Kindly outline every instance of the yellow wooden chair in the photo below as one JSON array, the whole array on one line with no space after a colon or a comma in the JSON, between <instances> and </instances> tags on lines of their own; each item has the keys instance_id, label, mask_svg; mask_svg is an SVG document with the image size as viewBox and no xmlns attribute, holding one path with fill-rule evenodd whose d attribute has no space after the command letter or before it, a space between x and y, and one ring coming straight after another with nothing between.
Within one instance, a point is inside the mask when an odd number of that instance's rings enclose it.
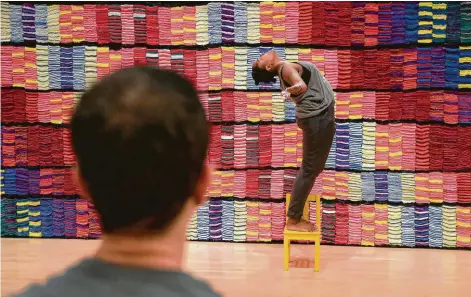
<instances>
[{"instance_id":1,"label":"yellow wooden chair","mask_svg":"<svg viewBox=\"0 0 471 297\"><path fill-rule=\"evenodd\" d=\"M320 224L321 208L321 202L320 195L309 195L307 202L303 210L303 218L309 221L309 207L310 201L315 201L316 205L316 220L317 232L303 232L287 230L285 226L284 235L284 269L286 272L289 268L290 252L290 244L292 240L305 241L314 241L315 245L314 254L314 271L318 272L320 268L319 262L320 262L321 222ZM290 205L291 194L287 194L286 201L286 210L288 211L289 203Z\"/></svg>"}]
</instances>

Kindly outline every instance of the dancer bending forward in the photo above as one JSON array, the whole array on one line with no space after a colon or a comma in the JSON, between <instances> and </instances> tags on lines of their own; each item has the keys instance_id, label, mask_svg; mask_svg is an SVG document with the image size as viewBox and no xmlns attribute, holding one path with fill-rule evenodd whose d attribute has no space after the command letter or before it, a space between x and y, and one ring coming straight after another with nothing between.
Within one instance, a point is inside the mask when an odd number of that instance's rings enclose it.
<instances>
[{"instance_id":1,"label":"dancer bending forward","mask_svg":"<svg viewBox=\"0 0 471 297\"><path fill-rule=\"evenodd\" d=\"M316 231L316 226L302 219L303 208L316 179L323 170L332 144L335 132L334 99L334 93L329 83L316 67L312 63L304 62L291 63L283 60L273 51L268 51L252 64L252 76L257 85L261 82L276 82L276 76L279 77L283 95L296 103L296 119L298 127L303 130L303 156L302 165L294 184L291 201L288 211L287 229L297 231Z\"/></svg>"}]
</instances>

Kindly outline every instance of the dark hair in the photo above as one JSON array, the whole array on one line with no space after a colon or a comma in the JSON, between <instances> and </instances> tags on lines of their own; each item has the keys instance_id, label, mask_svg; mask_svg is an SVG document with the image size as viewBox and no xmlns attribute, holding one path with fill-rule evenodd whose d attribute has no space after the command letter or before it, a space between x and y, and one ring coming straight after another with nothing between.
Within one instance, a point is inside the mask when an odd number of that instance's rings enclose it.
<instances>
[{"instance_id":1,"label":"dark hair","mask_svg":"<svg viewBox=\"0 0 471 297\"><path fill-rule=\"evenodd\" d=\"M256 67L253 67L252 70L252 77L255 83L255 85L259 85L260 82L267 83L275 83L276 81L276 72L272 72L268 71L265 69L260 69Z\"/></svg>"},{"instance_id":2,"label":"dark hair","mask_svg":"<svg viewBox=\"0 0 471 297\"><path fill-rule=\"evenodd\" d=\"M82 96L71 121L72 143L77 157L80 173L89 194L101 218L104 232L109 233L138 226L146 231L156 231L164 229L175 219L188 199L193 193L204 166L209 140L209 129L204 110L198 98L197 92L190 82L172 71L143 66L120 70L104 78Z\"/></svg>"}]
</instances>

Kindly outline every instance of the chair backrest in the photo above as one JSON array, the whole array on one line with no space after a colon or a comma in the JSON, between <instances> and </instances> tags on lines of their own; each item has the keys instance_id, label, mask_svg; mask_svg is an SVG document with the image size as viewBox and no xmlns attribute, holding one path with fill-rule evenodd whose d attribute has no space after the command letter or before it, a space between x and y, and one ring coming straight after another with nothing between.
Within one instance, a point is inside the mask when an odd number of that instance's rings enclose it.
<instances>
[{"instance_id":1,"label":"chair backrest","mask_svg":"<svg viewBox=\"0 0 471 297\"><path fill-rule=\"evenodd\" d=\"M310 221L309 218L309 207L310 203L309 202L315 201L316 203L316 219L319 217L320 220L320 206L321 208L320 201L320 195L316 194L317 195L309 195L305 204L303 211L303 219ZM289 205L291 200L291 194L288 193L286 197L286 212L288 212Z\"/></svg>"}]
</instances>

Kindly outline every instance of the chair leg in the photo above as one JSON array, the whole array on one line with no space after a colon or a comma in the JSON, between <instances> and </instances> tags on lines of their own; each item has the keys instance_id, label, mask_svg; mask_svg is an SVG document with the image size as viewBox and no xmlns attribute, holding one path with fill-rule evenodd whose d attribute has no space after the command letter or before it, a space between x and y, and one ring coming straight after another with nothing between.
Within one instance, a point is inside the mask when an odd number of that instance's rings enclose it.
<instances>
[{"instance_id":1,"label":"chair leg","mask_svg":"<svg viewBox=\"0 0 471 297\"><path fill-rule=\"evenodd\" d=\"M320 268L320 238L318 238L315 242L315 248L314 265L314 271L319 272Z\"/></svg>"},{"instance_id":2,"label":"chair leg","mask_svg":"<svg viewBox=\"0 0 471 297\"><path fill-rule=\"evenodd\" d=\"M290 240L285 238L284 241L284 269L286 272L289 268L290 254Z\"/></svg>"}]
</instances>

